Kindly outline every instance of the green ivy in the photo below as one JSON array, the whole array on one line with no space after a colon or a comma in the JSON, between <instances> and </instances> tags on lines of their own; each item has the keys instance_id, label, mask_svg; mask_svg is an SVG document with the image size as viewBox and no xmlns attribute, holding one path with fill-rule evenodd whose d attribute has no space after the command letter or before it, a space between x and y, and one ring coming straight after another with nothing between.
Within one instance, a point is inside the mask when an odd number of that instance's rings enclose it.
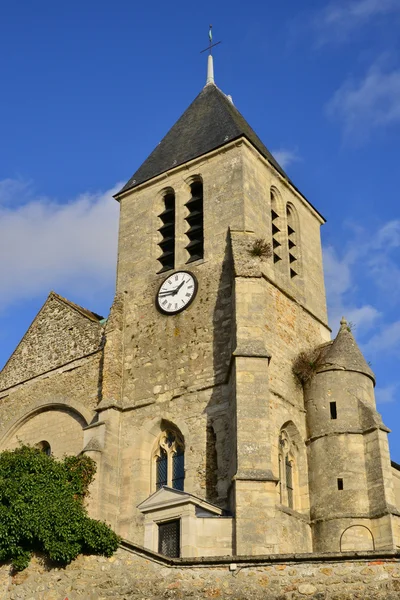
<instances>
[{"instance_id":1,"label":"green ivy","mask_svg":"<svg viewBox=\"0 0 400 600\"><path fill-rule=\"evenodd\" d=\"M86 512L84 501L96 471L95 461L86 456L69 456L59 461L36 448L21 446L17 450L0 452L0 561L11 560L15 570L25 569L29 563L32 552L37 551L44 553L49 559L61 565L68 564L81 553L111 556L118 546L119 538L105 523L89 518Z\"/></svg>"}]
</instances>

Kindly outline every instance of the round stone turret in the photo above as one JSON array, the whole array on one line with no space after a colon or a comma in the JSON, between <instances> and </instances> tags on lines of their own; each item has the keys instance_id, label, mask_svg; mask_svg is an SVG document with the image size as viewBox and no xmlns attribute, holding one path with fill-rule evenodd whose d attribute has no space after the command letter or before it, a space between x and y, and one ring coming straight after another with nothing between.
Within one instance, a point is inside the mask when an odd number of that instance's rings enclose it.
<instances>
[{"instance_id":1,"label":"round stone turret","mask_svg":"<svg viewBox=\"0 0 400 600\"><path fill-rule=\"evenodd\" d=\"M317 361L315 375L305 388L305 403L307 413L311 519L313 527L315 551L337 551L341 549L341 534L354 523L370 528L370 517L379 512L384 513L387 505L384 471L391 468L386 456L387 432L376 409L374 394L375 376L361 352L347 323L343 317L338 334L334 341L322 347ZM355 547L345 549L370 549L371 541L360 541L369 547L358 548L357 541L349 541Z\"/></svg>"}]
</instances>

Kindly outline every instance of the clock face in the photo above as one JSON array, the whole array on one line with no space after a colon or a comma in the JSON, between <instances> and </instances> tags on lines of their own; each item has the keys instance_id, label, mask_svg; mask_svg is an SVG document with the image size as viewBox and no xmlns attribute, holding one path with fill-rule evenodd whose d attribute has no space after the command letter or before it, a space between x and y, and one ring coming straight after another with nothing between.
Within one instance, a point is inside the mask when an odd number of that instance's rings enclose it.
<instances>
[{"instance_id":1,"label":"clock face","mask_svg":"<svg viewBox=\"0 0 400 600\"><path fill-rule=\"evenodd\" d=\"M189 306L194 299L197 292L198 285L195 277L192 273L185 271L177 271L164 280L159 289L156 298L156 306L160 312L170 315L179 313Z\"/></svg>"}]
</instances>

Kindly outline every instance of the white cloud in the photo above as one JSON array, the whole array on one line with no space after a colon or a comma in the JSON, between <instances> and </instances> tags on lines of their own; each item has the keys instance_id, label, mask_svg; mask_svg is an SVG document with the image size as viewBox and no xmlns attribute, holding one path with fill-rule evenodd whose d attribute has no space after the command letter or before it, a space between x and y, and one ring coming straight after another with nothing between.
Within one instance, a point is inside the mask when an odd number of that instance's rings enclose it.
<instances>
[{"instance_id":1,"label":"white cloud","mask_svg":"<svg viewBox=\"0 0 400 600\"><path fill-rule=\"evenodd\" d=\"M356 300L352 297L348 298L354 290L354 279L353 266L358 262L353 248L349 248L343 257L339 258L334 248L331 246L324 248L324 266L326 289L329 311L330 322L334 333L338 330L341 317L344 316L347 320L356 326L358 331L367 331L381 317L381 313L374 307L369 304L358 305Z\"/></svg>"},{"instance_id":2,"label":"white cloud","mask_svg":"<svg viewBox=\"0 0 400 600\"><path fill-rule=\"evenodd\" d=\"M398 384L393 384L385 387L375 387L375 394L376 400L378 404L390 403L395 402L398 388Z\"/></svg>"},{"instance_id":3,"label":"white cloud","mask_svg":"<svg viewBox=\"0 0 400 600\"><path fill-rule=\"evenodd\" d=\"M337 90L327 106L327 115L336 119L342 124L345 137L354 141L359 141L365 138L375 129L400 123L400 69L384 72L379 65L375 63L361 80L348 80Z\"/></svg>"},{"instance_id":4,"label":"white cloud","mask_svg":"<svg viewBox=\"0 0 400 600\"><path fill-rule=\"evenodd\" d=\"M355 30L368 24L375 24L377 18L393 14L400 11L400 4L398 0L355 0L351 1L347 0L331 2L315 14L313 21L313 27L317 33L318 39L320 44L324 44L331 41L339 42L348 40Z\"/></svg>"},{"instance_id":5,"label":"white cloud","mask_svg":"<svg viewBox=\"0 0 400 600\"><path fill-rule=\"evenodd\" d=\"M96 293L111 285L114 280L117 249L118 206L112 196L117 190L118 186L105 192L83 194L63 205L47 198L35 198L29 185L21 181L3 180L0 184L0 278L2 284L0 290L0 310L17 301L44 294L53 289L68 286L78 292L94 297Z\"/></svg>"},{"instance_id":6,"label":"white cloud","mask_svg":"<svg viewBox=\"0 0 400 600\"><path fill-rule=\"evenodd\" d=\"M292 163L300 161L301 159L297 152L293 150L285 149L282 148L272 152L272 154L280 166L284 169L288 167Z\"/></svg>"},{"instance_id":7,"label":"white cloud","mask_svg":"<svg viewBox=\"0 0 400 600\"><path fill-rule=\"evenodd\" d=\"M387 325L369 339L367 343L363 345L363 351L371 355L378 355L383 352L390 353L399 348L400 344L400 320Z\"/></svg>"}]
</instances>

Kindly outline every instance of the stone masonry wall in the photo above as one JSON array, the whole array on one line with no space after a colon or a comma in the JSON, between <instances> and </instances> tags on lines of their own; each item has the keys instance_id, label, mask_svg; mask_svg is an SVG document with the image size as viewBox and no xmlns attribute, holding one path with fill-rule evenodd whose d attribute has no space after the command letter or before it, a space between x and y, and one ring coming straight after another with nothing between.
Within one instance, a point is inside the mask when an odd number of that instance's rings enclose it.
<instances>
[{"instance_id":1,"label":"stone masonry wall","mask_svg":"<svg viewBox=\"0 0 400 600\"><path fill-rule=\"evenodd\" d=\"M101 359L101 353L99 352L84 359L78 360L71 364L13 387L5 392L0 392L0 439L7 434L10 428L18 418L32 413L40 406L47 404L63 405L80 407L87 411L86 416L89 423L95 414L94 410L98 402L100 365ZM37 431L38 441L43 439L46 423L38 423ZM68 448L68 440L66 440L66 447L61 451L70 453L75 450ZM18 429L12 434L18 437ZM3 442L7 445L7 437Z\"/></svg>"},{"instance_id":2,"label":"stone masonry wall","mask_svg":"<svg viewBox=\"0 0 400 600\"><path fill-rule=\"evenodd\" d=\"M50 568L39 558L34 559L28 569L12 576L9 565L0 566L0 597L6 600L108 600L160 600L165 598L187 600L214 599L253 600L398 600L400 593L400 565L398 557L371 557L335 560L312 558L298 562L289 559L285 562L238 563L235 570L230 570L229 565L169 567L120 549L112 558L81 556L65 569Z\"/></svg>"},{"instance_id":3,"label":"stone masonry wall","mask_svg":"<svg viewBox=\"0 0 400 600\"><path fill-rule=\"evenodd\" d=\"M58 297L52 293L40 311L0 374L0 390L3 390L61 366L94 352L99 349L102 335L102 327L98 321L85 316Z\"/></svg>"}]
</instances>

